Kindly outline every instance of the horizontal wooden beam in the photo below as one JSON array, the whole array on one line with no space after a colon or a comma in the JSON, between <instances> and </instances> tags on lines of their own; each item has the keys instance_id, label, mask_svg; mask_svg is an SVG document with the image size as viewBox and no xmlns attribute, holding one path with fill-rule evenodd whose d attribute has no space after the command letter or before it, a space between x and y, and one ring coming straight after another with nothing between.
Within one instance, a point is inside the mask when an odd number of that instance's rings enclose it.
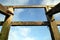
<instances>
[{"instance_id":1,"label":"horizontal wooden beam","mask_svg":"<svg viewBox=\"0 0 60 40\"><path fill-rule=\"evenodd\" d=\"M11 22L11 26L45 26L49 25L49 22ZM60 21L55 22L57 23L57 26L60 26ZM4 22L0 22L0 27L3 23Z\"/></svg>"},{"instance_id":2,"label":"horizontal wooden beam","mask_svg":"<svg viewBox=\"0 0 60 40\"><path fill-rule=\"evenodd\" d=\"M60 21L56 21L56 22L58 25L59 27L60 25Z\"/></svg>"},{"instance_id":3,"label":"horizontal wooden beam","mask_svg":"<svg viewBox=\"0 0 60 40\"><path fill-rule=\"evenodd\" d=\"M7 8L11 7L15 9L15 8L46 8L46 7L53 7L52 9L47 12L47 15L52 15L55 14L58 11L60 10L60 6L59 6L60 4L57 4L56 6L55 5L16 5L16 6L4 6L3 9L6 7ZM4 11L6 11L6 10L3 10L3 12L5 13ZM54 7L55 6L55 7ZM9 11L8 12L9 12Z\"/></svg>"},{"instance_id":4,"label":"horizontal wooden beam","mask_svg":"<svg viewBox=\"0 0 60 40\"><path fill-rule=\"evenodd\" d=\"M12 24L11 22L12 26L44 26L49 25L45 22L12 22Z\"/></svg>"},{"instance_id":5,"label":"horizontal wooden beam","mask_svg":"<svg viewBox=\"0 0 60 40\"><path fill-rule=\"evenodd\" d=\"M51 7L55 7L52 5L18 5L14 6L4 6L6 7L10 8L8 7L17 8L43 8L48 6Z\"/></svg>"},{"instance_id":6,"label":"horizontal wooden beam","mask_svg":"<svg viewBox=\"0 0 60 40\"><path fill-rule=\"evenodd\" d=\"M43 26L48 25L47 22L11 22L11 25L14 26ZM3 23L4 22L0 22L0 27Z\"/></svg>"}]
</instances>

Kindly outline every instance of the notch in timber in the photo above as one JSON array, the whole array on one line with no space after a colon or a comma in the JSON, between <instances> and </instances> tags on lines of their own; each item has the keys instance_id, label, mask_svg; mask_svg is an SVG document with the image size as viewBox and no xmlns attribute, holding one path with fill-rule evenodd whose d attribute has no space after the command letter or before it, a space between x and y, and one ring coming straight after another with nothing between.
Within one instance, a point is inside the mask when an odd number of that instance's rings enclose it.
<instances>
[{"instance_id":1,"label":"notch in timber","mask_svg":"<svg viewBox=\"0 0 60 40\"><path fill-rule=\"evenodd\" d=\"M12 15L10 14L14 15L13 14L12 12L8 10L8 8L3 6L3 5L0 4L0 13L4 15Z\"/></svg>"}]
</instances>

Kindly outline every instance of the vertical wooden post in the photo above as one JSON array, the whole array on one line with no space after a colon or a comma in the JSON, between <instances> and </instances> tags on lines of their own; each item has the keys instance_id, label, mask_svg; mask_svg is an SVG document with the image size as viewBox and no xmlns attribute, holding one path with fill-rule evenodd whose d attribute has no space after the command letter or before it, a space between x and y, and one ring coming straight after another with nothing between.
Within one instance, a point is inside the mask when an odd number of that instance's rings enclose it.
<instances>
[{"instance_id":1,"label":"vertical wooden post","mask_svg":"<svg viewBox=\"0 0 60 40\"><path fill-rule=\"evenodd\" d=\"M1 33L1 39L0 40L8 40L8 36L10 28L11 20L12 22L13 15L10 15L3 24L2 30ZM9 9L13 14L13 8L9 8Z\"/></svg>"},{"instance_id":2,"label":"vertical wooden post","mask_svg":"<svg viewBox=\"0 0 60 40\"><path fill-rule=\"evenodd\" d=\"M49 16L47 15L48 20L49 24L49 26L48 24L51 34L52 40L60 40L59 35L59 34L56 22L54 18L52 17L54 16ZM47 10L48 11L49 11L49 7L45 9Z\"/></svg>"},{"instance_id":3,"label":"vertical wooden post","mask_svg":"<svg viewBox=\"0 0 60 40\"><path fill-rule=\"evenodd\" d=\"M53 33L55 40L60 40L59 35L59 33L56 22L53 17L53 15L50 20L50 25L53 32Z\"/></svg>"}]
</instances>

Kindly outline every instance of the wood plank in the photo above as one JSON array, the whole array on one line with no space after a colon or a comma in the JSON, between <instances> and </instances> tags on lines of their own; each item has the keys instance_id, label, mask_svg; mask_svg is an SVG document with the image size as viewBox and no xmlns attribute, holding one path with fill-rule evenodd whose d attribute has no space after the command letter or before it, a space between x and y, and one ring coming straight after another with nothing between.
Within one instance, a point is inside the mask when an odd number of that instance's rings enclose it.
<instances>
[{"instance_id":1,"label":"wood plank","mask_svg":"<svg viewBox=\"0 0 60 40\"><path fill-rule=\"evenodd\" d=\"M17 5L13 6L4 6L8 8L11 7L15 9L16 8L44 8L48 6L50 7L54 7L54 5Z\"/></svg>"},{"instance_id":2,"label":"wood plank","mask_svg":"<svg viewBox=\"0 0 60 40\"><path fill-rule=\"evenodd\" d=\"M31 26L33 25L38 26L45 26L49 25L49 23L45 21L46 22L22 22L19 21L15 22L11 22L11 26ZM60 27L60 21L56 21L58 27L59 25ZM3 22L4 21L0 22L0 26L2 26Z\"/></svg>"}]
</instances>

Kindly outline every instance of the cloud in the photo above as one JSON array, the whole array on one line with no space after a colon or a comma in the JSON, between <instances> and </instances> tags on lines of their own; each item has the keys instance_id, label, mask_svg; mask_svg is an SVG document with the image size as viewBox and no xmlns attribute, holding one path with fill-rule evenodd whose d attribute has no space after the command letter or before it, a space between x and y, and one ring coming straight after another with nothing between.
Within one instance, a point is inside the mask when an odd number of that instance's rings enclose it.
<instances>
[{"instance_id":1,"label":"cloud","mask_svg":"<svg viewBox=\"0 0 60 40\"><path fill-rule=\"evenodd\" d=\"M18 40L19 37L18 36L16 32L14 31L15 32L10 32L10 34L8 40Z\"/></svg>"},{"instance_id":2,"label":"cloud","mask_svg":"<svg viewBox=\"0 0 60 40\"><path fill-rule=\"evenodd\" d=\"M23 40L34 40L36 39L29 37L27 37Z\"/></svg>"},{"instance_id":3,"label":"cloud","mask_svg":"<svg viewBox=\"0 0 60 40\"><path fill-rule=\"evenodd\" d=\"M21 35L25 37L29 35L28 34L32 31L31 30L30 28L21 28L19 29L21 34Z\"/></svg>"},{"instance_id":4,"label":"cloud","mask_svg":"<svg viewBox=\"0 0 60 40\"><path fill-rule=\"evenodd\" d=\"M58 26L58 29L60 33L60 26Z\"/></svg>"},{"instance_id":5,"label":"cloud","mask_svg":"<svg viewBox=\"0 0 60 40\"><path fill-rule=\"evenodd\" d=\"M60 0L43 0L41 4L48 5L55 5L59 3L60 1Z\"/></svg>"},{"instance_id":6,"label":"cloud","mask_svg":"<svg viewBox=\"0 0 60 40\"><path fill-rule=\"evenodd\" d=\"M0 31L1 33L2 26L0 26Z\"/></svg>"},{"instance_id":7,"label":"cloud","mask_svg":"<svg viewBox=\"0 0 60 40\"><path fill-rule=\"evenodd\" d=\"M56 20L60 20L59 16L60 18L60 13L56 13L58 14L53 15L55 19Z\"/></svg>"},{"instance_id":8,"label":"cloud","mask_svg":"<svg viewBox=\"0 0 60 40\"><path fill-rule=\"evenodd\" d=\"M0 14L0 21L4 21L5 17L5 15Z\"/></svg>"},{"instance_id":9,"label":"cloud","mask_svg":"<svg viewBox=\"0 0 60 40\"><path fill-rule=\"evenodd\" d=\"M19 27L18 28L14 28L14 31L12 28L9 34L9 36L8 40L26 40L30 38L27 38L29 33L30 33L31 29L30 28L26 28L22 27L23 28ZM32 40L31 37L30 39Z\"/></svg>"},{"instance_id":10,"label":"cloud","mask_svg":"<svg viewBox=\"0 0 60 40\"><path fill-rule=\"evenodd\" d=\"M24 4L28 3L29 0L16 0L18 1L15 0L15 4Z\"/></svg>"},{"instance_id":11,"label":"cloud","mask_svg":"<svg viewBox=\"0 0 60 40\"><path fill-rule=\"evenodd\" d=\"M19 18L20 13L24 11L24 9L15 9L14 14L13 21L17 21L21 18ZM16 14L16 15L15 16L15 14Z\"/></svg>"},{"instance_id":12,"label":"cloud","mask_svg":"<svg viewBox=\"0 0 60 40\"><path fill-rule=\"evenodd\" d=\"M60 12L54 15L55 17L59 17L60 16Z\"/></svg>"},{"instance_id":13,"label":"cloud","mask_svg":"<svg viewBox=\"0 0 60 40\"><path fill-rule=\"evenodd\" d=\"M4 1L1 0L0 3L1 3L5 5L22 5L27 4L29 0L2 0Z\"/></svg>"}]
</instances>

